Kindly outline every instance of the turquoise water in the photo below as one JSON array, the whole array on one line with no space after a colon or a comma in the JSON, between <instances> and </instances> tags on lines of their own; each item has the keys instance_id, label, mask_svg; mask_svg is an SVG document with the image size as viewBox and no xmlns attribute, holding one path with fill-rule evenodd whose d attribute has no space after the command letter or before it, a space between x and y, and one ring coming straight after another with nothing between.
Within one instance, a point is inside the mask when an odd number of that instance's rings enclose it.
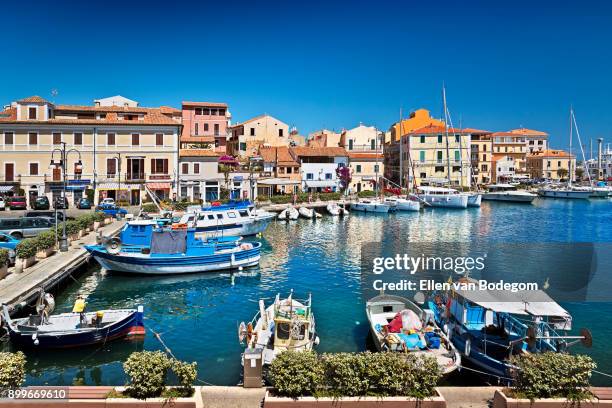
<instances>
[{"instance_id":1,"label":"turquoise water","mask_svg":"<svg viewBox=\"0 0 612 408\"><path fill-rule=\"evenodd\" d=\"M368 331L361 292L360 267L361 243L373 242L402 246L421 241L471 241L479 239L507 242L612 242L612 201L571 201L537 200L532 206L485 202L481 208L462 211L432 209L419 213L376 215L353 213L345 220L326 217L317 221L273 222L262 238L263 254L260 267L251 273L231 277L227 274L207 274L166 277L142 277L107 274L94 267L57 296L58 312L70 310L77 293L87 293L89 310L145 305L146 326L155 331L178 358L198 362L200 379L220 386L237 384L240 378L240 354L242 350L237 338L237 325L252 318L256 312L258 298L272 298L279 292L285 296L292 288L299 298L312 293L318 332L321 340L318 350L322 352L356 351L365 349ZM99 348L53 352L28 355L28 384L72 384L76 377L88 384L121 384L125 381L121 364L133 350L164 349L159 340L150 331L142 342L116 341ZM574 318L574 327L590 327L595 338L593 348L588 350L577 347L575 351L587 352L595 358L601 371L612 372L612 364L607 339L612 338L611 319L612 303L564 303ZM612 385L606 377L594 376L595 383Z\"/></svg>"}]
</instances>

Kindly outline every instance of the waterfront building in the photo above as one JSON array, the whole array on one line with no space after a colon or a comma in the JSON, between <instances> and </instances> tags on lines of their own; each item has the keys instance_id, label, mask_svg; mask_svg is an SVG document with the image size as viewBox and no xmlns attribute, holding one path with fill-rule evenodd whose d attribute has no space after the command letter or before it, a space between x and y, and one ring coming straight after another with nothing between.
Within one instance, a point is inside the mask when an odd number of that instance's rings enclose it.
<instances>
[{"instance_id":1,"label":"waterfront building","mask_svg":"<svg viewBox=\"0 0 612 408\"><path fill-rule=\"evenodd\" d=\"M222 154L213 150L191 148L189 149L181 149L179 156L179 199L195 202L201 201L211 202L220 199L220 188L224 180L223 174L219 173L218 159Z\"/></svg>"},{"instance_id":2,"label":"waterfront building","mask_svg":"<svg viewBox=\"0 0 612 408\"><path fill-rule=\"evenodd\" d=\"M301 184L300 164L294 155L291 148L284 146L276 147L260 147L259 154L263 162L263 171L260 175L257 185L258 187L257 195L271 196L277 194L289 194L296 193L300 190Z\"/></svg>"},{"instance_id":3,"label":"waterfront building","mask_svg":"<svg viewBox=\"0 0 612 408\"><path fill-rule=\"evenodd\" d=\"M289 148L293 156L300 165L300 172L303 191L312 192L338 191L340 186L336 171L340 167L348 166L348 153L343 147L307 147L301 147Z\"/></svg>"},{"instance_id":4,"label":"waterfront building","mask_svg":"<svg viewBox=\"0 0 612 408\"><path fill-rule=\"evenodd\" d=\"M472 168L472 181L478 185L485 185L493 182L492 175L493 159L492 161L493 152L491 136L492 132L476 129L467 128L462 131L469 132L471 141L470 148L471 157L470 157Z\"/></svg>"},{"instance_id":5,"label":"waterfront building","mask_svg":"<svg viewBox=\"0 0 612 408\"><path fill-rule=\"evenodd\" d=\"M264 114L235 125L230 128L231 135L228 145L228 153L243 158L255 156L261 146L289 146L290 141L289 134L289 125L269 115Z\"/></svg>"},{"instance_id":6,"label":"waterfront building","mask_svg":"<svg viewBox=\"0 0 612 408\"><path fill-rule=\"evenodd\" d=\"M322 129L317 131L310 133L307 140L307 146L312 147L339 147L341 134L332 130Z\"/></svg>"},{"instance_id":7,"label":"waterfront building","mask_svg":"<svg viewBox=\"0 0 612 408\"><path fill-rule=\"evenodd\" d=\"M527 149L526 136L520 133L506 132L496 132L491 134L493 153L493 164L492 179L495 181L512 178L519 175L524 176L528 173L526 166Z\"/></svg>"},{"instance_id":8,"label":"waterfront building","mask_svg":"<svg viewBox=\"0 0 612 408\"><path fill-rule=\"evenodd\" d=\"M119 96L95 100L94 106L70 105L57 105L38 96L33 96L11 103L0 115L0 193L18 194L22 189L30 204L36 196L45 195L51 200L62 195L64 176L60 167L50 167L52 156L57 161L61 158L57 150L66 142L66 149L75 149L68 156L66 165L67 197L73 204L90 190L96 204L101 199L107 197L128 201L132 204L140 204L147 194L147 190L153 192L160 198L171 198L176 193L179 138L182 126L176 109L164 107L156 108L139 107L138 103Z\"/></svg>"},{"instance_id":9,"label":"waterfront building","mask_svg":"<svg viewBox=\"0 0 612 408\"><path fill-rule=\"evenodd\" d=\"M535 152L527 156L527 171L532 178L540 178L558 181L562 179L567 179L571 167L572 172L575 176L576 162L575 156L565 151L556 149L549 149L539 152ZM560 169L563 169L565 174L559 174Z\"/></svg>"},{"instance_id":10,"label":"waterfront building","mask_svg":"<svg viewBox=\"0 0 612 408\"><path fill-rule=\"evenodd\" d=\"M181 148L195 148L209 150L222 153L226 152L229 125L231 116L226 103L202 102L194 102L182 101L182 119L183 129L181 137Z\"/></svg>"},{"instance_id":11,"label":"waterfront building","mask_svg":"<svg viewBox=\"0 0 612 408\"><path fill-rule=\"evenodd\" d=\"M590 174L592 180L608 181L612 181L612 151L609 145L604 149L603 146L603 138L598 139L599 146L596 158L592 158L586 161L586 166ZM587 178L586 173L582 178Z\"/></svg>"},{"instance_id":12,"label":"waterfront building","mask_svg":"<svg viewBox=\"0 0 612 408\"><path fill-rule=\"evenodd\" d=\"M349 158L349 166L351 170L352 180L349 187L351 192L357 192L369 190L374 190L376 181L384 175L383 154L382 143L384 135L373 126L366 126L360 123L356 128L345 130L341 133L339 144L347 151Z\"/></svg>"},{"instance_id":13,"label":"waterfront building","mask_svg":"<svg viewBox=\"0 0 612 408\"><path fill-rule=\"evenodd\" d=\"M294 127L290 130L289 141L289 146L294 147L305 146L306 144L306 137L300 134L299 133L298 128Z\"/></svg>"},{"instance_id":14,"label":"waterfront building","mask_svg":"<svg viewBox=\"0 0 612 408\"><path fill-rule=\"evenodd\" d=\"M526 148L528 153L539 152L544 151L548 149L548 133L536 130L524 128L514 129L509 131L512 133L524 136Z\"/></svg>"}]
</instances>

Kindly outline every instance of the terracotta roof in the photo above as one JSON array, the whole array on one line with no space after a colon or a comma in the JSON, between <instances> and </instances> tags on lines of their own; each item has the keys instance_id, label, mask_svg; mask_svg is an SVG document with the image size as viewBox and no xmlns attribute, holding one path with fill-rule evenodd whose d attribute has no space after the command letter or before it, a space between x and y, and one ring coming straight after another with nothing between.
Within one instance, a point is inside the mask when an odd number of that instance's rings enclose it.
<instances>
[{"instance_id":1,"label":"terracotta roof","mask_svg":"<svg viewBox=\"0 0 612 408\"><path fill-rule=\"evenodd\" d=\"M227 103L209 102L201 102L183 101L182 104L183 107L187 106L206 107L228 107Z\"/></svg>"},{"instance_id":2,"label":"terracotta roof","mask_svg":"<svg viewBox=\"0 0 612 408\"><path fill-rule=\"evenodd\" d=\"M540 131L530 129L526 128L517 128L519 129L514 129L509 132L511 133L534 136L548 136L548 133Z\"/></svg>"},{"instance_id":3,"label":"terracotta roof","mask_svg":"<svg viewBox=\"0 0 612 408\"><path fill-rule=\"evenodd\" d=\"M295 155L300 156L314 157L318 156L333 157L348 157L348 153L344 148L340 147L292 147L291 150Z\"/></svg>"},{"instance_id":4,"label":"terracotta roof","mask_svg":"<svg viewBox=\"0 0 612 408\"><path fill-rule=\"evenodd\" d=\"M180 140L181 142L192 143L214 143L215 141L215 137L213 136L181 136Z\"/></svg>"},{"instance_id":5,"label":"terracotta roof","mask_svg":"<svg viewBox=\"0 0 612 408\"><path fill-rule=\"evenodd\" d=\"M74 105L55 105L55 111L63 111L76 112L80 111L95 112L115 112L138 113L146 113L152 110L159 110L159 108L132 107L114 106L96 106Z\"/></svg>"},{"instance_id":6,"label":"terracotta roof","mask_svg":"<svg viewBox=\"0 0 612 408\"><path fill-rule=\"evenodd\" d=\"M16 118L16 108L9 108L2 112L0 112L0 120L4 119L5 120L15 120Z\"/></svg>"},{"instance_id":7,"label":"terracotta roof","mask_svg":"<svg viewBox=\"0 0 612 408\"><path fill-rule=\"evenodd\" d=\"M382 161L384 157L383 153L381 152L377 154L368 152L369 153L359 152L350 152L349 150L348 154L349 158L357 160L362 159L379 159Z\"/></svg>"},{"instance_id":8,"label":"terracotta roof","mask_svg":"<svg viewBox=\"0 0 612 408\"><path fill-rule=\"evenodd\" d=\"M34 95L17 101L17 103L50 103L50 102L39 96Z\"/></svg>"},{"instance_id":9,"label":"terracotta roof","mask_svg":"<svg viewBox=\"0 0 612 408\"><path fill-rule=\"evenodd\" d=\"M181 126L180 124L171 118L163 114L159 110L151 109L144 115L143 120L118 120L116 113L109 113L105 119L50 119L46 121L36 121L37 124L49 124L100 125L104 124L109 125L140 126L157 125L166 125ZM17 120L14 114L9 117L4 117L0 116L0 123L30 124L34 121L24 120Z\"/></svg>"},{"instance_id":10,"label":"terracotta roof","mask_svg":"<svg viewBox=\"0 0 612 408\"><path fill-rule=\"evenodd\" d=\"M260 147L259 151L259 155L263 158L264 162L276 162L283 165L293 165L298 166L299 164L294 158L291 153L288 147L284 146L280 146L278 147Z\"/></svg>"},{"instance_id":11,"label":"terracotta roof","mask_svg":"<svg viewBox=\"0 0 612 408\"><path fill-rule=\"evenodd\" d=\"M222 156L222 153L204 149L180 149L179 154L180 157L218 157Z\"/></svg>"},{"instance_id":12,"label":"terracotta roof","mask_svg":"<svg viewBox=\"0 0 612 408\"><path fill-rule=\"evenodd\" d=\"M262 114L260 115L259 115L239 123L237 123L230 128L233 128L245 125L244 124L252 122L259 119L263 118L267 116L277 121L277 122L285 124L286 123L270 115L266 114Z\"/></svg>"},{"instance_id":13,"label":"terracotta roof","mask_svg":"<svg viewBox=\"0 0 612 408\"><path fill-rule=\"evenodd\" d=\"M452 128L449 127L447 130L444 126L430 125L423 127L408 133L413 135L415 134L419 135L420 134L437 134L444 133L448 130L449 133L465 133L464 129Z\"/></svg>"},{"instance_id":14,"label":"terracotta roof","mask_svg":"<svg viewBox=\"0 0 612 408\"><path fill-rule=\"evenodd\" d=\"M509 132L495 132L490 135L495 136L506 136L513 137L524 136L522 135L517 133Z\"/></svg>"},{"instance_id":15,"label":"terracotta roof","mask_svg":"<svg viewBox=\"0 0 612 408\"><path fill-rule=\"evenodd\" d=\"M555 157L562 158L573 158L576 156L572 155L571 155L567 152L563 150L555 149L548 149L543 151L539 151L528 154L528 157L538 158L557 158Z\"/></svg>"},{"instance_id":16,"label":"terracotta roof","mask_svg":"<svg viewBox=\"0 0 612 408\"><path fill-rule=\"evenodd\" d=\"M494 132L478 129L472 128L465 128L461 131L473 134L490 134Z\"/></svg>"},{"instance_id":17,"label":"terracotta roof","mask_svg":"<svg viewBox=\"0 0 612 408\"><path fill-rule=\"evenodd\" d=\"M167 114L165 113L176 114L182 114L182 111L173 107L167 106L160 106L159 109L161 112L162 113Z\"/></svg>"}]
</instances>

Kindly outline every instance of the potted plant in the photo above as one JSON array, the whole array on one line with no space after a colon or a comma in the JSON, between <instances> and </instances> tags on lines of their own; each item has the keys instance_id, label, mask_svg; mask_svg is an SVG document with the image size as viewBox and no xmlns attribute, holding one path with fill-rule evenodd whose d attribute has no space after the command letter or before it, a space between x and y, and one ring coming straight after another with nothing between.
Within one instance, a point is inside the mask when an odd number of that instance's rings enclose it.
<instances>
[{"instance_id":1,"label":"potted plant","mask_svg":"<svg viewBox=\"0 0 612 408\"><path fill-rule=\"evenodd\" d=\"M597 366L589 356L548 352L539 354L527 354L513 357L510 362L517 367L512 373L513 381L513 387L495 391L493 407L498 408L514 407L519 408L543 408L566 407L593 399L593 395L589 391L591 373Z\"/></svg>"},{"instance_id":2,"label":"potted plant","mask_svg":"<svg viewBox=\"0 0 612 408\"><path fill-rule=\"evenodd\" d=\"M8 250L3 248L0 248L0 279L3 279L8 274L9 254Z\"/></svg>"},{"instance_id":3,"label":"potted plant","mask_svg":"<svg viewBox=\"0 0 612 408\"><path fill-rule=\"evenodd\" d=\"M92 219L94 220L93 225L94 232L95 231L97 231L100 227L103 222L104 222L105 218L104 214L99 212L94 212L92 215Z\"/></svg>"},{"instance_id":4,"label":"potted plant","mask_svg":"<svg viewBox=\"0 0 612 408\"><path fill-rule=\"evenodd\" d=\"M55 251L56 239L55 230L50 230L40 233L35 239L37 252L36 255L39 258L46 258L52 255Z\"/></svg>"},{"instance_id":5,"label":"potted plant","mask_svg":"<svg viewBox=\"0 0 612 408\"><path fill-rule=\"evenodd\" d=\"M16 254L16 272L18 273L36 263L37 244L35 239L31 238L27 238L18 243L15 250Z\"/></svg>"},{"instance_id":6,"label":"potted plant","mask_svg":"<svg viewBox=\"0 0 612 408\"><path fill-rule=\"evenodd\" d=\"M80 237L81 228L81 224L76 220L66 221L66 233L70 240L71 241L75 241L79 239Z\"/></svg>"},{"instance_id":7,"label":"potted plant","mask_svg":"<svg viewBox=\"0 0 612 408\"><path fill-rule=\"evenodd\" d=\"M274 388L266 394L263 407L274 408L317 406L317 407L333 407L344 404L352 406L395 406L433 408L444 408L446 404L445 399L437 392L436 385L441 376L441 371L435 359L411 354L387 353L352 353L324 354L321 358L312 352L296 352L288 351L277 356L270 367L270 378Z\"/></svg>"}]
</instances>

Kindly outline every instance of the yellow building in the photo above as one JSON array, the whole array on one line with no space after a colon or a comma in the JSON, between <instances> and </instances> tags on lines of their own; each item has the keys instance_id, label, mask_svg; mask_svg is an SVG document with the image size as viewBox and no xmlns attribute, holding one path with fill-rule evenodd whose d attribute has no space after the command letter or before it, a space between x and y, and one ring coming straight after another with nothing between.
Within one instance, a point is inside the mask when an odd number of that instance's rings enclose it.
<instances>
[{"instance_id":1,"label":"yellow building","mask_svg":"<svg viewBox=\"0 0 612 408\"><path fill-rule=\"evenodd\" d=\"M470 148L472 169L472 182L473 182L479 185L485 185L493 182L492 174L493 168L493 148L491 136L492 132L476 129L467 128L462 130L470 134L471 144Z\"/></svg>"},{"instance_id":2,"label":"yellow building","mask_svg":"<svg viewBox=\"0 0 612 408\"><path fill-rule=\"evenodd\" d=\"M62 195L64 175L60 166L49 166L53 158L57 163L61 158L60 150L64 144L67 150L66 170L67 198L74 203L84 195L86 190L94 190L94 201L106 197L120 198L138 205L146 194L146 187L162 198L168 198L176 193L178 154L178 136L181 130L180 116L173 108L148 108L138 107L136 102L119 106L108 103L99 103L94 106L56 105L38 96L33 96L12 103L0 116L0 193L15 194L22 188L30 203L36 196L47 195L51 200Z\"/></svg>"},{"instance_id":3,"label":"yellow building","mask_svg":"<svg viewBox=\"0 0 612 408\"><path fill-rule=\"evenodd\" d=\"M341 134L331 130L323 129L309 134L307 140L307 146L312 147L338 147L340 144L340 140Z\"/></svg>"},{"instance_id":4,"label":"yellow building","mask_svg":"<svg viewBox=\"0 0 612 408\"><path fill-rule=\"evenodd\" d=\"M291 141L289 130L289 125L269 115L261 115L256 117L235 125L230 128L231 138L228 144L228 152L234 156L247 157L251 157L256 156L260 147L289 146Z\"/></svg>"},{"instance_id":5,"label":"yellow building","mask_svg":"<svg viewBox=\"0 0 612 408\"><path fill-rule=\"evenodd\" d=\"M549 149L539 152L535 152L527 156L527 170L532 178L542 178L552 180L557 180L568 179L570 172L574 173L576 166L576 160L574 155L570 155L568 152L561 150Z\"/></svg>"},{"instance_id":6,"label":"yellow building","mask_svg":"<svg viewBox=\"0 0 612 408\"><path fill-rule=\"evenodd\" d=\"M352 192L358 192L368 190L374 190L376 180L380 179L384 174L383 154L382 143L384 134L372 126L365 126L361 124L355 128L343 131L340 136L339 145L345 149L348 153L349 159L349 166L351 170L352 180L349 187Z\"/></svg>"},{"instance_id":7,"label":"yellow building","mask_svg":"<svg viewBox=\"0 0 612 408\"><path fill-rule=\"evenodd\" d=\"M506 132L496 132L491 134L491 138L493 143L493 165L492 180L497 181L503 179L509 179L518 175L527 175L526 163L527 151L526 136L520 133Z\"/></svg>"}]
</instances>

